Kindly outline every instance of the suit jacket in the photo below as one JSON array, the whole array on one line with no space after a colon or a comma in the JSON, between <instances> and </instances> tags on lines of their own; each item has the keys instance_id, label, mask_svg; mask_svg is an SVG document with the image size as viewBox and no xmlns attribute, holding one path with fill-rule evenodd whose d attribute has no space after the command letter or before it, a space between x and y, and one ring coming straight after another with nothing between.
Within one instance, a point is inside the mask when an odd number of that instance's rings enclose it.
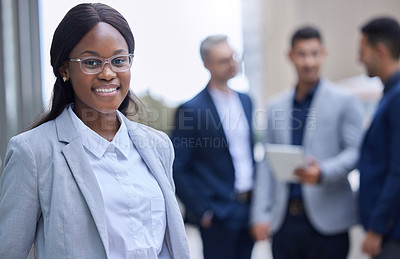
<instances>
[{"instance_id":1,"label":"suit jacket","mask_svg":"<svg viewBox=\"0 0 400 259\"><path fill-rule=\"evenodd\" d=\"M68 111L64 111L58 118L17 136L10 140L5 160L5 168L1 176L0 211L0 258L26 258L33 243L36 248L37 258L108 258L108 240L104 206L101 192L82 145L82 140L74 127ZM172 173L173 152L171 143L165 134L145 126L130 121L124 117L130 138L157 181L165 198L167 225L165 240L169 252L172 258L189 258L189 252L181 214L175 197Z\"/></svg>"},{"instance_id":2,"label":"suit jacket","mask_svg":"<svg viewBox=\"0 0 400 259\"><path fill-rule=\"evenodd\" d=\"M346 231L349 227L357 221L355 198L347 178L348 173L355 168L358 157L358 149L362 132L362 119L359 102L352 95L344 93L343 90L336 90L334 84L322 79L314 95L305 125L303 144L306 155L310 155L316 159L321 167L322 175L321 182L315 185L302 184L302 196L307 216L315 229L322 234L333 234ZM280 229L286 215L289 196L289 184L275 179L268 165L268 161L264 159L257 167L256 183L251 215L252 224L263 222L271 224L274 232ZM294 91L270 105L267 111L267 126L264 143L283 144L291 144L292 125L292 111L294 96Z\"/></svg>"},{"instance_id":3,"label":"suit jacket","mask_svg":"<svg viewBox=\"0 0 400 259\"><path fill-rule=\"evenodd\" d=\"M365 137L361 151L361 156L359 164L360 176L360 187L359 200L361 221L366 229L370 229L375 231L384 235L385 239L395 239L400 240L400 121L399 117L400 103L400 71L386 83L384 95L380 101L371 125Z\"/></svg>"},{"instance_id":4,"label":"suit jacket","mask_svg":"<svg viewBox=\"0 0 400 259\"><path fill-rule=\"evenodd\" d=\"M214 212L214 219L220 220L229 228L241 228L248 224L248 209L243 212L243 206L239 206L236 200L234 188L235 172L226 137L216 108L206 87L191 100L181 105L176 112L175 127L172 138L176 154L176 158L174 162L174 176L178 196L186 207L186 218L188 222L197 224L206 211ZM251 117L252 113L252 106L250 98L246 94L238 93L252 133ZM252 136L247 143L252 146Z\"/></svg>"}]
</instances>

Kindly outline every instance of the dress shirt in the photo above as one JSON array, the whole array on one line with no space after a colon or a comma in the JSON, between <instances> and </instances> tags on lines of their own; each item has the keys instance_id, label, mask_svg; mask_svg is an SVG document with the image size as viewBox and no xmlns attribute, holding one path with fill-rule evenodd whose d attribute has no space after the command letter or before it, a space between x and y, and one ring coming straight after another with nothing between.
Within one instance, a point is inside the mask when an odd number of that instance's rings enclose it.
<instances>
[{"instance_id":1,"label":"dress shirt","mask_svg":"<svg viewBox=\"0 0 400 259\"><path fill-rule=\"evenodd\" d=\"M75 127L79 133L90 164L96 177L103 197L109 244L109 254L112 259L139 259L170 258L169 254L163 242L166 229L166 216L164 196L155 178L149 170L131 141L121 113L117 110L118 118L121 124L111 143L86 126L74 113L71 104L68 108Z\"/></svg>"},{"instance_id":2,"label":"dress shirt","mask_svg":"<svg viewBox=\"0 0 400 259\"><path fill-rule=\"evenodd\" d=\"M250 141L250 128L242 104L238 95L235 91L230 90L228 94L210 87L209 92L215 105L228 143L229 151L231 155L235 173L235 182L234 184L236 192L247 192L253 188L253 166L252 153Z\"/></svg>"},{"instance_id":3,"label":"dress shirt","mask_svg":"<svg viewBox=\"0 0 400 259\"><path fill-rule=\"evenodd\" d=\"M303 139L305 128L306 128L307 118L313 98L318 86L319 80L304 100L300 101L296 100L295 95L293 99L292 122L292 145L303 145ZM301 185L302 184L292 183L290 187L290 198L299 198L302 196Z\"/></svg>"}]
</instances>

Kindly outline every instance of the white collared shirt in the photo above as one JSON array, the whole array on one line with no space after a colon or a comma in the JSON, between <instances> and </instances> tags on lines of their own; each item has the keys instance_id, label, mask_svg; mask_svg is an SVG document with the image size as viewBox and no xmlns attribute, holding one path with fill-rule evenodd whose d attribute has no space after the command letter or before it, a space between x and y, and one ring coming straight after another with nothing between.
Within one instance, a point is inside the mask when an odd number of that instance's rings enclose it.
<instances>
[{"instance_id":1,"label":"white collared shirt","mask_svg":"<svg viewBox=\"0 0 400 259\"><path fill-rule=\"evenodd\" d=\"M130 138L125 124L119 111L117 111L118 117L121 124L111 143L86 126L74 113L71 104L68 109L75 127L79 133L90 164L97 179L103 198L105 209L109 246L109 254L112 259L139 259L171 258L163 242L166 229L166 214L164 197L156 180L145 164Z\"/></svg>"},{"instance_id":2,"label":"white collared shirt","mask_svg":"<svg viewBox=\"0 0 400 259\"><path fill-rule=\"evenodd\" d=\"M248 122L241 102L238 94L234 91L230 91L230 93L225 93L214 88L210 88L209 92L215 105L227 140L235 171L235 182L234 184L236 192L245 192L251 190L253 187L253 165L252 152L250 143L250 134L251 134Z\"/></svg>"}]
</instances>

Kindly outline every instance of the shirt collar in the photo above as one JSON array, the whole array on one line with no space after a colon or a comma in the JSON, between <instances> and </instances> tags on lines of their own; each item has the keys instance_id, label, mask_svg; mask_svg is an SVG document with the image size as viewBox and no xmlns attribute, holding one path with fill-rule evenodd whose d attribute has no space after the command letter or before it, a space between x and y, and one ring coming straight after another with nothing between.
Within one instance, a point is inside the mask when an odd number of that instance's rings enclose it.
<instances>
[{"instance_id":1,"label":"shirt collar","mask_svg":"<svg viewBox=\"0 0 400 259\"><path fill-rule=\"evenodd\" d=\"M313 96L314 96L317 89L319 85L321 80L319 79L314 85L311 90L306 97L303 102L306 100L312 100ZM295 95L296 97L296 92L295 93L293 99L294 99L294 103L300 103L296 100ZM296 85L296 90L294 90L297 91L297 87Z\"/></svg>"},{"instance_id":2,"label":"shirt collar","mask_svg":"<svg viewBox=\"0 0 400 259\"><path fill-rule=\"evenodd\" d=\"M77 116L73 111L73 104L69 104L68 110L72 119L74 125L81 137L83 146L99 159L107 152L105 151L117 153L115 154L120 155L127 159L131 143L127 129L123 118L123 114L117 111L117 117L120 122L120 126L116 134L111 142L105 139L84 124Z\"/></svg>"},{"instance_id":3,"label":"shirt collar","mask_svg":"<svg viewBox=\"0 0 400 259\"><path fill-rule=\"evenodd\" d=\"M211 96L215 99L225 100L235 96L236 94L237 93L233 90L229 88L228 92L225 92L218 89L214 87L212 87L208 85L207 89Z\"/></svg>"},{"instance_id":4,"label":"shirt collar","mask_svg":"<svg viewBox=\"0 0 400 259\"><path fill-rule=\"evenodd\" d=\"M399 80L400 82L400 71L397 71L395 74L390 77L384 85L384 93L387 93Z\"/></svg>"}]
</instances>

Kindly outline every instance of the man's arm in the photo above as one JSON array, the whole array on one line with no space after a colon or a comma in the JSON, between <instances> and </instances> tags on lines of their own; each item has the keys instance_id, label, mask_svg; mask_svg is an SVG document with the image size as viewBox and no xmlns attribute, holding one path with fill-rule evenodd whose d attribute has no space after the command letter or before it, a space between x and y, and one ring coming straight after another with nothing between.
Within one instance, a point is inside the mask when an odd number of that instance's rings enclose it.
<instances>
[{"instance_id":1,"label":"man's arm","mask_svg":"<svg viewBox=\"0 0 400 259\"><path fill-rule=\"evenodd\" d=\"M362 139L363 132L361 106L360 102L356 97L349 95L344 102L346 105L342 110L340 125L337 130L340 130L340 138L342 149L336 156L319 162L321 174L320 184L328 184L336 181L339 179L345 178L350 171L356 168L356 164L359 156L359 149Z\"/></svg>"},{"instance_id":2,"label":"man's arm","mask_svg":"<svg viewBox=\"0 0 400 259\"><path fill-rule=\"evenodd\" d=\"M253 237L256 241L263 240L268 237L271 233L270 226L271 218L272 202L274 198L273 192L275 181L271 173L266 157L264 159L256 164L256 168L255 172L256 174L250 213L251 232ZM272 143L273 118L272 116L271 109L267 109L270 111L267 114L267 129L263 137L263 144Z\"/></svg>"},{"instance_id":3,"label":"man's arm","mask_svg":"<svg viewBox=\"0 0 400 259\"><path fill-rule=\"evenodd\" d=\"M389 154L389 161L387 175L381 192L376 202L376 205L373 209L368 226L368 229L380 234L384 235L389 232L400 209L400 121L398 115L400 108L400 94L395 99L394 97L389 105L386 119L389 126L389 132L383 132L387 137L387 141L386 145L388 146Z\"/></svg>"},{"instance_id":4,"label":"man's arm","mask_svg":"<svg viewBox=\"0 0 400 259\"><path fill-rule=\"evenodd\" d=\"M251 229L251 233L255 241L263 240L271 235L270 228L272 204L273 195L272 192L273 185L273 181L270 171L269 173L268 164L265 158L262 162L257 163L256 170L255 184L252 198L250 214Z\"/></svg>"}]
</instances>

